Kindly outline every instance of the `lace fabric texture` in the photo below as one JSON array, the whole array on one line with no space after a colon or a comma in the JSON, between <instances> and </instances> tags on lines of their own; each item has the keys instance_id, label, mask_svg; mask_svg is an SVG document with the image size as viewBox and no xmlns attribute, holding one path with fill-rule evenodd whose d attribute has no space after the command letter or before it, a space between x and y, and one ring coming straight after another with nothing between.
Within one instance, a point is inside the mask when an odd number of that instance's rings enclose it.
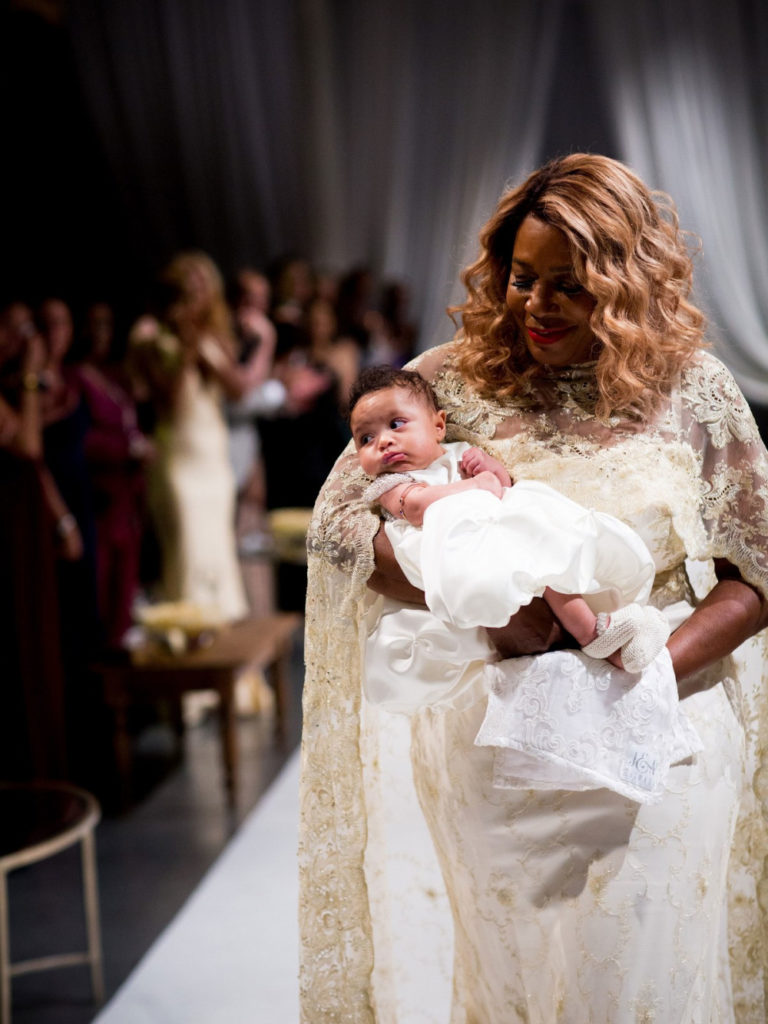
<instances>
[{"instance_id":1,"label":"lace fabric texture","mask_svg":"<svg viewBox=\"0 0 768 1024\"><path fill-rule=\"evenodd\" d=\"M498 747L494 763L494 785L501 788L578 790L608 788L640 803L657 803L664 797L670 766L703 749L700 741L684 712L680 711L674 672L668 651L663 650L642 674L633 676L571 649L518 658L487 665L486 673L490 683L486 714L474 744Z\"/></svg>"},{"instance_id":2,"label":"lace fabric texture","mask_svg":"<svg viewBox=\"0 0 768 1024\"><path fill-rule=\"evenodd\" d=\"M426 711L414 719L411 747L413 777L396 782L416 790L435 845L453 910L452 933L440 880L418 872L434 857L422 832L407 850L411 873L387 871L384 832L398 814L387 779L409 772L405 747L399 759L382 756L395 716L367 715L360 701L360 609L373 566L372 539L380 523L362 498L367 483L351 448L339 460L318 500L310 533L301 795L300 876L302 1020L308 1024L418 1020L464 1024L481 1020L599 1022L622 1020L681 1022L765 1020L767 880L765 818L768 784L763 634L691 682L704 690L682 702L706 748L693 764L671 768L666 797L659 805L640 809L606 790L572 794L493 790L493 752L473 745L485 704L442 714ZM590 365L548 372L514 400L498 402L477 398L453 367L451 344L424 354L415 365L434 385L448 416L449 438L481 446L505 464L515 478L546 482L581 505L616 516L639 533L655 559L656 580L650 601L658 607L697 599L713 584L712 558L726 558L763 594L768 593L768 459L747 406L726 367L704 352L685 372L651 423L594 419L595 383ZM407 927L393 913L404 901L436 920L430 963L447 964L440 942L454 946L453 980L443 978L446 994L415 1007L414 965L403 964ZM637 926L638 900L658 897L665 909L664 948Z\"/></svg>"}]
</instances>

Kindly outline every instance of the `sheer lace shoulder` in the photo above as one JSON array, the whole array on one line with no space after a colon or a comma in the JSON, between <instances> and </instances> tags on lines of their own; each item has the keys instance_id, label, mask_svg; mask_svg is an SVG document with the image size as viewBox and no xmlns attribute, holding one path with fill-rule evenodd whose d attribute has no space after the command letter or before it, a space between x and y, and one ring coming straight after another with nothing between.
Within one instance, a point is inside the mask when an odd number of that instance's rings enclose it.
<instances>
[{"instance_id":1,"label":"sheer lace shoulder","mask_svg":"<svg viewBox=\"0 0 768 1024\"><path fill-rule=\"evenodd\" d=\"M360 467L353 445L350 443L335 464L316 501L308 535L308 553L365 582L373 569L372 539L379 527L379 518L371 509L364 493L371 482Z\"/></svg>"},{"instance_id":2,"label":"sheer lace shoulder","mask_svg":"<svg viewBox=\"0 0 768 1024\"><path fill-rule=\"evenodd\" d=\"M711 354L702 354L682 375L680 389L680 428L687 431L690 444L700 460L702 517L709 540L711 557L724 557L737 566L746 581L759 588L763 596L768 596L768 458L751 410L728 369Z\"/></svg>"}]
</instances>

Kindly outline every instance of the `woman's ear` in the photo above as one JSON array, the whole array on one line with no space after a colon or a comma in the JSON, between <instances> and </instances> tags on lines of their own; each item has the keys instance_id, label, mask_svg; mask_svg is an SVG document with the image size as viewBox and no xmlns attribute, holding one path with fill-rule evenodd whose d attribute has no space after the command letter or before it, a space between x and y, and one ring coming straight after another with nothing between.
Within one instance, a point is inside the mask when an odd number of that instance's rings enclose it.
<instances>
[{"instance_id":1,"label":"woman's ear","mask_svg":"<svg viewBox=\"0 0 768 1024\"><path fill-rule=\"evenodd\" d=\"M438 410L435 415L436 436L438 441L442 441L445 436L446 430L446 414L444 410Z\"/></svg>"}]
</instances>

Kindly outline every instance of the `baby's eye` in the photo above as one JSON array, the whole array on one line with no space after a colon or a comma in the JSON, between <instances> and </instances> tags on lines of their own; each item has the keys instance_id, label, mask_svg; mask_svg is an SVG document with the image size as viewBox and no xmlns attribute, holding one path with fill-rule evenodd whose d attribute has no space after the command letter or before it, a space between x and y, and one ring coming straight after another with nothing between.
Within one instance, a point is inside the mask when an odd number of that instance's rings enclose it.
<instances>
[{"instance_id":1,"label":"baby's eye","mask_svg":"<svg viewBox=\"0 0 768 1024\"><path fill-rule=\"evenodd\" d=\"M359 436L358 442L360 446L364 446L370 443L373 439L373 435L369 433Z\"/></svg>"},{"instance_id":2,"label":"baby's eye","mask_svg":"<svg viewBox=\"0 0 768 1024\"><path fill-rule=\"evenodd\" d=\"M406 418L402 417L396 417L391 421L390 426L393 430L403 425L407 422Z\"/></svg>"}]
</instances>

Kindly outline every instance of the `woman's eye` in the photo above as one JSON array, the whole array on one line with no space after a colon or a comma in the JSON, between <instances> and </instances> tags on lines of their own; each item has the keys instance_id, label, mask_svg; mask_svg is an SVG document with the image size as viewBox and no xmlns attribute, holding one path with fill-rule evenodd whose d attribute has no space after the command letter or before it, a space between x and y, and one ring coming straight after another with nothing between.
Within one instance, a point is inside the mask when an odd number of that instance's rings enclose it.
<instances>
[{"instance_id":1,"label":"woman's eye","mask_svg":"<svg viewBox=\"0 0 768 1024\"><path fill-rule=\"evenodd\" d=\"M570 296L579 294L583 291L583 287L577 282L563 282L558 285L558 289L565 294Z\"/></svg>"},{"instance_id":2,"label":"woman's eye","mask_svg":"<svg viewBox=\"0 0 768 1024\"><path fill-rule=\"evenodd\" d=\"M527 291L531 289L533 282L531 279L526 279L517 278L509 280L509 285L516 290L521 291Z\"/></svg>"}]
</instances>

